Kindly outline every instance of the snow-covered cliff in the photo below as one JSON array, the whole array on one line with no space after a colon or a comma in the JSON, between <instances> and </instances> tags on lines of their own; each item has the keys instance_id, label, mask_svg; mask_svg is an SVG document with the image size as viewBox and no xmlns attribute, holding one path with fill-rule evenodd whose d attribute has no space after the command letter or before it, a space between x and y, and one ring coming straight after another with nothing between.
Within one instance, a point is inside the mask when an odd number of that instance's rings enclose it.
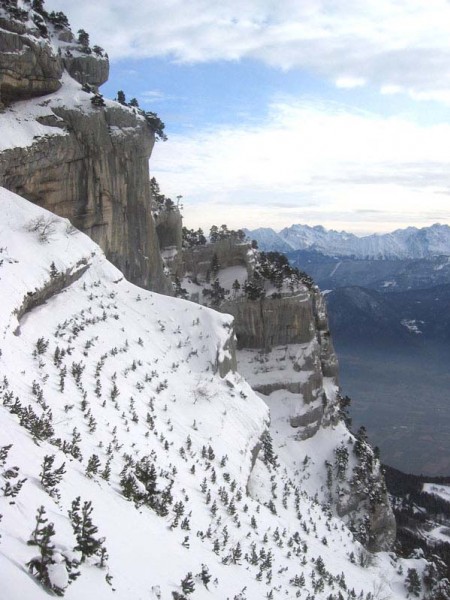
<instances>
[{"instance_id":1,"label":"snow-covered cliff","mask_svg":"<svg viewBox=\"0 0 450 600\"><path fill-rule=\"evenodd\" d=\"M110 260L130 279L141 286L164 292L170 291L162 269L154 223L150 210L150 189L148 173L148 162L155 140L155 134L145 117L135 109L101 98L96 89L108 78L108 60L104 50L95 46L91 48L75 39L61 14L50 16L42 9L39 13L26 4L19 10L7 2L0 10L0 101L6 105L0 113L0 184L63 217L69 218L75 226L85 232L100 245Z\"/></svg>"},{"instance_id":2,"label":"snow-covered cliff","mask_svg":"<svg viewBox=\"0 0 450 600\"><path fill-rule=\"evenodd\" d=\"M184 600L188 597L242 600L301 597L349 599L405 598L410 586L408 568L419 578L428 566L422 557L403 560L388 552L372 554L366 550L388 550L393 540L394 526L378 462L362 434L352 436L344 425L337 383L337 367L321 294L307 278L273 273L275 284L263 274L271 266L246 245L225 241L180 255L179 217L162 215L157 224L165 256L178 277L177 291L234 315L224 314L205 306L147 291L149 287L169 292L150 208L147 162L155 137L141 113L100 98L97 89L107 74L107 61L101 49L87 51L86 41L75 41L61 13L48 17L37 0L32 3L8 1L1 4L0 39L5 51L0 61L1 127L0 182L28 199L0 188L0 491L0 573L2 599L13 600L63 595L69 598Z\"/></svg>"},{"instance_id":3,"label":"snow-covered cliff","mask_svg":"<svg viewBox=\"0 0 450 600\"><path fill-rule=\"evenodd\" d=\"M371 558L338 516L329 510L314 491L321 485L318 466L330 451L331 428L314 437L301 461L293 437L285 437L276 407L272 415L274 441L267 433L268 409L241 376L231 370L220 375L219 366L230 359L231 318L190 302L151 293L128 283L94 243L67 222L2 189L0 290L3 301L0 319L1 440L0 555L2 598L47 598L49 587L69 598L184 598L195 587L194 598L286 598L304 594L321 598L360 595L369 598L376 588L396 599L405 597L403 566L421 571L426 563L420 559L404 561L383 553ZM346 445L348 434L340 425L336 430ZM38 510L47 523L37 523ZM88 525L80 531L79 520Z\"/></svg>"},{"instance_id":4,"label":"snow-covered cliff","mask_svg":"<svg viewBox=\"0 0 450 600\"><path fill-rule=\"evenodd\" d=\"M183 258L174 262L185 269L177 271L178 291L196 301L233 315L237 339L237 357L238 369L270 408L271 419L270 434L284 450L285 458L311 495L328 505L335 514L341 516L364 543L373 550L389 549L395 540L395 522L388 498L379 462L366 444L363 457L355 451L356 440L341 421L341 400L338 383L338 365L329 330L325 302L318 288L303 274L289 267L285 257L261 253L230 235L214 243L194 246L183 251ZM347 456L346 472L337 476L340 451ZM306 466L298 470L305 459Z\"/></svg>"}]
</instances>

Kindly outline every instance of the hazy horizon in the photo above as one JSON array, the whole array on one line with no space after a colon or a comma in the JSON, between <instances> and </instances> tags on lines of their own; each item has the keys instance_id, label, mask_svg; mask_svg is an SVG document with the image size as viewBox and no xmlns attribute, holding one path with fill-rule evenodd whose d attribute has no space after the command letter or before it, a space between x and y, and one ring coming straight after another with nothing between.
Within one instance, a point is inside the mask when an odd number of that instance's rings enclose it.
<instances>
[{"instance_id":1,"label":"hazy horizon","mask_svg":"<svg viewBox=\"0 0 450 600\"><path fill-rule=\"evenodd\" d=\"M92 44L104 46L111 59L110 79L101 90L110 99L123 89L128 100L136 96L142 108L156 112L165 123L168 141L156 144L150 164L151 174L156 176L164 194L173 198L183 195L186 226L207 228L213 223L227 223L231 228L268 226L278 229L293 223L303 222L364 235L370 232L386 232L409 225L428 226L437 221L450 224L449 187L450 147L450 74L449 70L450 4L445 0L423 4L422 0L394 1L363 0L358 3L331 3L325 0L275 3L268 0L231 1L224 4L199 0L172 0L170 7L154 0L133 5L123 0L72 3L68 0L47 0L46 8L66 11L75 33L80 27L89 32Z\"/></svg>"}]
</instances>

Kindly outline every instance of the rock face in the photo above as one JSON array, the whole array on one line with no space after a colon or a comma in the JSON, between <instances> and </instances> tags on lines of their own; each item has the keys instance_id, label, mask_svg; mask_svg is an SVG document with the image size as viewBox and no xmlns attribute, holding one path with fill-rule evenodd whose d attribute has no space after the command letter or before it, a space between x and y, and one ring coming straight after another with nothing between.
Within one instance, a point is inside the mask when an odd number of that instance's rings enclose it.
<instances>
[{"instance_id":1,"label":"rock face","mask_svg":"<svg viewBox=\"0 0 450 600\"><path fill-rule=\"evenodd\" d=\"M154 215L157 236L162 257L167 268L176 276L182 271L182 218L178 209L159 211Z\"/></svg>"},{"instance_id":2,"label":"rock face","mask_svg":"<svg viewBox=\"0 0 450 600\"><path fill-rule=\"evenodd\" d=\"M54 52L50 44L42 44L40 39L27 29L23 23L8 19L5 15L0 17L0 101L9 103L15 100L48 94L57 90L62 86L60 80L63 69L62 61Z\"/></svg>"},{"instance_id":3,"label":"rock face","mask_svg":"<svg viewBox=\"0 0 450 600\"><path fill-rule=\"evenodd\" d=\"M195 279L204 280L211 268L211 264L214 256L216 256L221 269L237 266L241 266L245 268L249 276L251 272L251 261L248 254L248 248L246 244L237 244L229 239L220 240L215 243L183 250L183 255L182 259L183 267L183 271L179 276L188 273Z\"/></svg>"},{"instance_id":4,"label":"rock face","mask_svg":"<svg viewBox=\"0 0 450 600\"><path fill-rule=\"evenodd\" d=\"M0 154L0 178L2 185L60 216L69 218L73 225L87 234L101 246L108 258L133 282L143 287L164 292L170 289L163 273L155 229L150 210L150 192L148 178L148 161L155 139L143 120L138 118L130 111L116 107L96 110L86 114L79 111L59 107L52 110L59 120L58 126L63 127L69 134L36 141L31 147L7 150Z\"/></svg>"},{"instance_id":5,"label":"rock face","mask_svg":"<svg viewBox=\"0 0 450 600\"><path fill-rule=\"evenodd\" d=\"M25 19L25 12L20 19L13 16L18 12L12 14L3 8L0 17L0 101L6 104L19 100L49 94L61 88L61 76L65 68L76 81L97 88L107 81L109 72L109 60L100 48L96 54L89 48L78 44L69 29L57 29L40 14L30 10L28 14L29 19Z\"/></svg>"},{"instance_id":6,"label":"rock face","mask_svg":"<svg viewBox=\"0 0 450 600\"><path fill-rule=\"evenodd\" d=\"M87 84L97 88L99 87L108 80L109 72L109 61L106 59L99 59L99 56L85 55L71 56L69 53L69 56L64 56L63 61L64 66L72 78L82 84Z\"/></svg>"},{"instance_id":7,"label":"rock face","mask_svg":"<svg viewBox=\"0 0 450 600\"><path fill-rule=\"evenodd\" d=\"M355 441L340 418L338 378L338 363L329 330L324 298L317 287L308 283L298 285L291 292L285 284L278 293L268 282L264 283L266 291L265 296L252 300L242 291L245 279L253 279L259 256L245 244L237 244L227 238L216 243L184 250L177 275L193 300L204 302L211 296L202 292L211 288L215 278L228 294L216 307L221 311L233 315L237 341L237 355L238 369L269 406L271 413L270 434L278 448L283 448L283 460L292 460L294 465L309 460L308 453L313 452L314 472L305 471L299 475L302 486L322 501L332 506L335 513L346 521L358 536L360 530L365 532L360 538L370 550L389 550L395 539L395 523L379 465L375 459L364 463L351 451L345 479L329 482L328 468L334 469L336 448L352 446ZM368 488L379 498L376 504L369 502ZM210 274L213 261L219 265L218 273ZM237 291L231 286L236 277L241 286ZM372 450L367 446L367 456L373 456ZM321 456L322 463L317 463L316 452ZM326 449L317 452L322 444Z\"/></svg>"},{"instance_id":8,"label":"rock face","mask_svg":"<svg viewBox=\"0 0 450 600\"><path fill-rule=\"evenodd\" d=\"M61 90L41 101L34 100L6 109L0 116L0 127L3 118L7 124L16 119L17 136L33 127L33 121L46 126L48 134L36 136L21 147L5 147L0 154L0 184L60 216L69 218L73 225L87 234L102 247L107 257L133 282L143 287L170 294L171 287L164 274L154 223L151 213L148 162L155 140L154 134L140 113L110 101L103 107L95 108L91 101L94 97L87 87L84 93L67 74L64 69L79 83L97 87L107 80L109 67L107 58L99 48L95 53L75 42L69 29L56 30L47 21L48 35L41 35L39 30L27 28L23 22L10 18L3 12L0 28L0 88L2 101L9 103ZM20 118L28 109L30 116ZM31 17L36 18L34 11L30 11Z\"/></svg>"},{"instance_id":9,"label":"rock face","mask_svg":"<svg viewBox=\"0 0 450 600\"><path fill-rule=\"evenodd\" d=\"M299 401L291 404L288 417L291 426L297 429L297 436L302 439L307 439L314 435L321 426L329 425L333 410L327 410L327 406L334 403L334 397L328 397L324 389L324 378L329 379L333 387L337 387L338 364L329 332L325 309L320 292L316 289L309 290L305 288L294 295L283 295L279 298L267 298L251 301L245 298L224 302L220 309L235 316L235 322L239 362L241 369L255 390L265 395L282 390L298 395Z\"/></svg>"},{"instance_id":10,"label":"rock face","mask_svg":"<svg viewBox=\"0 0 450 600\"><path fill-rule=\"evenodd\" d=\"M315 321L313 313L313 306L309 294L306 290L294 296L288 296L274 299L266 298L256 301L249 301L245 298L240 298L234 301L227 301L222 304L221 308L224 312L228 312L234 316L236 321L236 332L238 343L238 348L256 348L263 349L268 351L275 346L290 344L300 344L310 342L315 334Z\"/></svg>"}]
</instances>

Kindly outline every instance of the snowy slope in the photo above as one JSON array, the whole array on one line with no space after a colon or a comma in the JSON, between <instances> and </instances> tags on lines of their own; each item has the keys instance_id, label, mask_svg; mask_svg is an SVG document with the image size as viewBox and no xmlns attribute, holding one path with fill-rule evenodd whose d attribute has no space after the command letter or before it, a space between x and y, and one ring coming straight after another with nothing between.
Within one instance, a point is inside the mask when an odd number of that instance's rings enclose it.
<instances>
[{"instance_id":1,"label":"snowy slope","mask_svg":"<svg viewBox=\"0 0 450 600\"><path fill-rule=\"evenodd\" d=\"M190 591L179 584L192 572L195 588L192 598L247 599L310 597L372 597L377 592L395 599L407 597L403 579L408 568L424 569L424 559L401 560L383 552L371 560L342 522L309 496L293 464L293 453L280 436L273 449L279 453L279 467L270 463L266 446L253 467L256 446L267 426L268 409L238 373L219 377L218 364L227 360L231 328L230 317L191 303L150 293L127 282L89 239L64 221L12 194L0 190L0 291L2 302L0 317L0 456L5 464L0 468L0 573L2 600L45 599L49 593L30 574L26 564L39 554L37 546L26 545L35 527L35 514L41 505L54 528L52 562L48 567L50 584L65 589L65 597L128 600L189 597ZM68 513L77 497L92 502L92 518L109 556L102 567L98 555L88 556L78 569L81 574L68 588L64 558L81 559ZM42 483L44 456L54 456L54 469L65 464L65 472L56 487ZM157 475L150 493L141 474L152 464ZM206 587L197 576L202 570L212 576ZM126 481L134 485L130 500L124 497ZM312 446L307 450L311 456L318 449ZM308 479L314 479L314 470L308 470Z\"/></svg>"},{"instance_id":2,"label":"snowy slope","mask_svg":"<svg viewBox=\"0 0 450 600\"><path fill-rule=\"evenodd\" d=\"M402 259L413 258L417 259L443 255L450 255L450 227L446 225L435 224L429 227L419 228L411 227L404 229L400 229L388 234L377 234L361 237L342 231L328 230L321 226L312 227L307 225L295 224L277 233L270 229L246 231L249 238L257 240L260 248L264 250L277 250L285 252L290 250L309 250L332 256L352 256L358 259Z\"/></svg>"}]
</instances>

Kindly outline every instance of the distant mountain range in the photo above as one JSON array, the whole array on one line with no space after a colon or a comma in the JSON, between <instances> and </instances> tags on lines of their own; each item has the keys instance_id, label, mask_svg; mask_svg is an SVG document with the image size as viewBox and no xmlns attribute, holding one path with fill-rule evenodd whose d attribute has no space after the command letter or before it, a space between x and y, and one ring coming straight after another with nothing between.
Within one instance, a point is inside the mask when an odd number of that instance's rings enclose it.
<instances>
[{"instance_id":1,"label":"distant mountain range","mask_svg":"<svg viewBox=\"0 0 450 600\"><path fill-rule=\"evenodd\" d=\"M388 234L374 234L362 237L343 231L328 230L321 226L312 226L295 224L276 233L272 228L261 228L253 230L244 230L248 237L257 241L260 249L266 251L289 252L295 250L305 250L318 252L327 256L346 257L352 257L358 259L418 259L429 258L444 255L450 255L450 229L448 225L437 224L422 228L411 227L400 229Z\"/></svg>"},{"instance_id":2,"label":"distant mountain range","mask_svg":"<svg viewBox=\"0 0 450 600\"><path fill-rule=\"evenodd\" d=\"M256 239L261 250L275 250L285 253L291 265L308 273L324 293L328 309L330 329L339 360L341 391L354 399L350 411L354 427L365 426L372 441L379 446L390 465L408 472L436 475L449 472L450 466L450 421L447 417L450 400L450 255L450 226L436 225L420 229L409 228L382 235L372 235L361 238L345 232L329 231L319 226L294 225L277 233L270 228L246 232L250 239Z\"/></svg>"}]
</instances>

